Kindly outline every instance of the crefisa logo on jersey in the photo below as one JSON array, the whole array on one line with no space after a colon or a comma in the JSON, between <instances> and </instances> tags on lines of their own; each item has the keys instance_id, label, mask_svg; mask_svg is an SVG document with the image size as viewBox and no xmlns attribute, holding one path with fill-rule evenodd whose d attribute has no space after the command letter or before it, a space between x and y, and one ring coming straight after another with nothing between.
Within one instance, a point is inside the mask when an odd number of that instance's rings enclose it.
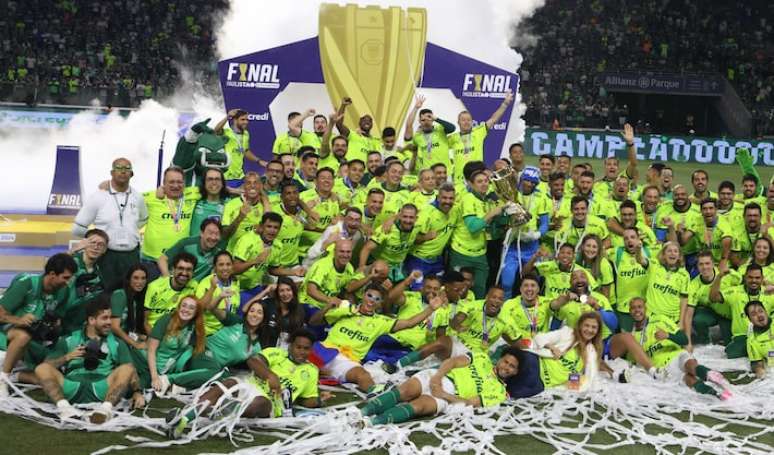
<instances>
[{"instance_id":1,"label":"crefisa logo on jersey","mask_svg":"<svg viewBox=\"0 0 774 455\"><path fill-rule=\"evenodd\" d=\"M274 64L246 63L231 62L228 66L226 86L231 87L266 89L278 89L280 86L280 81L278 77L278 65Z\"/></svg>"},{"instance_id":2,"label":"crefisa logo on jersey","mask_svg":"<svg viewBox=\"0 0 774 455\"><path fill-rule=\"evenodd\" d=\"M462 97L469 97L505 98L507 91L510 87L511 83L511 76L506 74L484 74L466 73L463 82Z\"/></svg>"}]
</instances>

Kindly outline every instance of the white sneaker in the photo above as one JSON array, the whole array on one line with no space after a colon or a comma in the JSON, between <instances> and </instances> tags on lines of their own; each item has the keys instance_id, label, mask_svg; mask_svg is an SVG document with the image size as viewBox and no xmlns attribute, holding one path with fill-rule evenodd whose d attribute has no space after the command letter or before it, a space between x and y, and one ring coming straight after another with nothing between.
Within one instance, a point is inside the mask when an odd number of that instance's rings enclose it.
<instances>
[{"instance_id":1,"label":"white sneaker","mask_svg":"<svg viewBox=\"0 0 774 455\"><path fill-rule=\"evenodd\" d=\"M89 417L90 422L93 424L102 424L108 421L112 416L112 405L109 403L104 403L94 411Z\"/></svg>"},{"instance_id":2,"label":"white sneaker","mask_svg":"<svg viewBox=\"0 0 774 455\"><path fill-rule=\"evenodd\" d=\"M5 399L9 397L10 395L8 380L8 376L4 373L0 373L0 399Z\"/></svg>"},{"instance_id":3,"label":"white sneaker","mask_svg":"<svg viewBox=\"0 0 774 455\"><path fill-rule=\"evenodd\" d=\"M59 415L60 419L64 421L69 420L79 420L82 416L81 412L74 407L68 403L67 405L62 406L58 406L59 410Z\"/></svg>"}]
</instances>

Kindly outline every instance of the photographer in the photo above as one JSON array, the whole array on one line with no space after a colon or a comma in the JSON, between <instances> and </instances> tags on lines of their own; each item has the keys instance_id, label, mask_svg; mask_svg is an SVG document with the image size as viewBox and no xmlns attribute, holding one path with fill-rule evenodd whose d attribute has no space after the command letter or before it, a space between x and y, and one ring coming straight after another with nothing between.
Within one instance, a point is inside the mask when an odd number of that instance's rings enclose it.
<instances>
[{"instance_id":1,"label":"photographer","mask_svg":"<svg viewBox=\"0 0 774 455\"><path fill-rule=\"evenodd\" d=\"M133 392L132 399L134 408L144 406L144 399L139 389L139 381L131 361L128 347L124 341L114 336L111 331L111 313L110 298L108 294L103 294L86 304L86 313L87 319L85 327L60 340L45 361L36 367L35 372L45 393L55 403L63 420L77 418L81 414L70 403L86 403L103 402L90 416L91 423L100 424L111 418L112 409L129 390Z\"/></svg>"},{"instance_id":2,"label":"photographer","mask_svg":"<svg viewBox=\"0 0 774 455\"><path fill-rule=\"evenodd\" d=\"M5 350L6 354L0 374L0 398L8 397L8 382L15 379L9 375L13 368L28 352L28 361L33 366L44 360L47 353L43 342L47 337L52 343L56 338L55 330L44 334L35 328L41 327L44 331L52 326L39 323L46 313L51 314L60 306L66 303L68 296L66 286L77 269L77 265L71 256L60 252L48 259L42 275L20 274L14 278L0 300L0 349Z\"/></svg>"},{"instance_id":3,"label":"photographer","mask_svg":"<svg viewBox=\"0 0 774 455\"><path fill-rule=\"evenodd\" d=\"M69 334L80 329L85 322L85 305L105 290L101 269L98 264L102 256L106 253L109 240L107 233L100 229L90 229L85 234L84 239L73 251L72 255L77 265L77 269L69 285L70 291L70 297L65 305L58 309L57 313L62 316L62 330L63 334Z\"/></svg>"}]
</instances>

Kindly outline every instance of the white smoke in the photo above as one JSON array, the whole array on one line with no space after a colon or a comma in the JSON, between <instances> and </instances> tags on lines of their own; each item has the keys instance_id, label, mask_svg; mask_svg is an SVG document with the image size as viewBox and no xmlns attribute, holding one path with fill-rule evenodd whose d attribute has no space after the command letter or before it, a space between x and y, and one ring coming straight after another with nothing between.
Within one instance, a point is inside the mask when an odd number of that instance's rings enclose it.
<instances>
[{"instance_id":1,"label":"white smoke","mask_svg":"<svg viewBox=\"0 0 774 455\"><path fill-rule=\"evenodd\" d=\"M114 112L101 122L95 122L95 113L85 112L76 116L66 128L55 130L26 130L0 131L0 149L6 165L0 167L0 190L6 197L0 206L5 211L45 211L55 165L54 152L57 145L76 145L81 147L82 187L85 195L92 193L100 182L109 178L110 163L117 157L128 157L133 163L136 174L131 184L140 191L154 188L159 144L163 130L166 134L163 164L167 165L171 160L177 140L178 120L181 111L194 111L196 119L212 118L211 126L225 114L220 93L205 93L189 70L180 67L182 84L172 96L156 101L148 100L126 118ZM510 71L515 71L521 63L521 56L509 48L518 23L543 4L543 0L432 1L380 0L360 3L386 6L423 7L428 9L428 40L455 51ZM304 2L302 9L297 2L272 2L270 7L264 2L249 0L231 0L230 8L217 33L217 53L221 59L237 56L315 36L317 32L317 18L320 1ZM510 120L516 128L510 128L508 142L522 138L524 133L524 122L519 118L525 108L518 104Z\"/></svg>"}]
</instances>

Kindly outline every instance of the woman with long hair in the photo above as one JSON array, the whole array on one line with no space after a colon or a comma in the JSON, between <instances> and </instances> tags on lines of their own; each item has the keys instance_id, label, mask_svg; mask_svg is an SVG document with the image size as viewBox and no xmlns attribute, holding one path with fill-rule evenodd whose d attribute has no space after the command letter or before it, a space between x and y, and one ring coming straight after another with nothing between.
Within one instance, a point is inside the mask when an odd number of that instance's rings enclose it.
<instances>
[{"instance_id":1,"label":"woman with long hair","mask_svg":"<svg viewBox=\"0 0 774 455\"><path fill-rule=\"evenodd\" d=\"M189 236L198 236L201 223L206 219L213 218L221 222L226 202L230 199L230 195L222 170L211 168L206 171L199 188L201 198L196 204L192 217Z\"/></svg>"},{"instance_id":2,"label":"woman with long hair","mask_svg":"<svg viewBox=\"0 0 774 455\"><path fill-rule=\"evenodd\" d=\"M122 287L114 291L111 295L111 325L113 334L122 339L131 347L139 350L146 349L146 343L147 337L151 330L144 317L144 302L148 281L148 273L145 265L137 263L133 265L128 269L123 281Z\"/></svg>"},{"instance_id":3,"label":"woman with long hair","mask_svg":"<svg viewBox=\"0 0 774 455\"><path fill-rule=\"evenodd\" d=\"M286 348L288 344L288 338L291 333L305 326L304 321L304 312L299 302L298 297L297 287L294 281L288 277L279 277L277 283L268 286L251 300L248 304L254 301L261 301L265 311L266 329L262 332L261 344L263 348L272 347L279 347Z\"/></svg>"},{"instance_id":4,"label":"woman with long hair","mask_svg":"<svg viewBox=\"0 0 774 455\"><path fill-rule=\"evenodd\" d=\"M691 331L693 315L693 307L688 307L688 297L690 277L684 266L683 256L680 247L676 241L666 241L657 257L657 261L647 261L648 277L648 284L646 289L645 298L648 305L648 315L656 315L668 318L677 324L680 329L684 331L688 338L687 350L692 352L691 337Z\"/></svg>"},{"instance_id":5,"label":"woman with long hair","mask_svg":"<svg viewBox=\"0 0 774 455\"><path fill-rule=\"evenodd\" d=\"M610 261L604 254L602 240L596 234L588 234L583 240L577 254L576 263L588 270L596 281L597 287L595 290L599 292L609 299L611 295L611 287L614 282L614 274L612 265Z\"/></svg>"},{"instance_id":6,"label":"woman with long hair","mask_svg":"<svg viewBox=\"0 0 774 455\"><path fill-rule=\"evenodd\" d=\"M157 393L163 395L171 384L189 387L197 372L188 369L191 358L195 355L200 355L204 353L206 339L204 325L204 306L192 295L181 296L176 310L161 317L155 324L148 340L147 361L143 368L136 364L143 387L152 386Z\"/></svg>"},{"instance_id":7,"label":"woman with long hair","mask_svg":"<svg viewBox=\"0 0 774 455\"><path fill-rule=\"evenodd\" d=\"M738 268L738 283L740 284L749 264L755 263L763 268L764 285L774 285L774 245L770 239L766 237L759 237L753 244L752 256L749 261Z\"/></svg>"},{"instance_id":8,"label":"woman with long hair","mask_svg":"<svg viewBox=\"0 0 774 455\"><path fill-rule=\"evenodd\" d=\"M238 280L233 275L233 257L228 251L220 251L213 259L213 273L200 281L196 291L197 298L201 299L206 309L212 306L223 310L227 313L238 313L240 305L240 289ZM207 310L204 315L206 336L212 335L222 328L223 324L213 311Z\"/></svg>"},{"instance_id":9,"label":"woman with long hair","mask_svg":"<svg viewBox=\"0 0 774 455\"><path fill-rule=\"evenodd\" d=\"M586 390L593 386L600 369L608 370L602 359L603 348L602 341L602 320L598 312L587 312L580 316L575 329L565 326L557 330L537 334L533 340L533 345L530 350L524 351L519 361L519 370L516 375L506 381L508 391L511 398L522 398L536 395L547 388L564 387L573 390Z\"/></svg>"}]
</instances>

